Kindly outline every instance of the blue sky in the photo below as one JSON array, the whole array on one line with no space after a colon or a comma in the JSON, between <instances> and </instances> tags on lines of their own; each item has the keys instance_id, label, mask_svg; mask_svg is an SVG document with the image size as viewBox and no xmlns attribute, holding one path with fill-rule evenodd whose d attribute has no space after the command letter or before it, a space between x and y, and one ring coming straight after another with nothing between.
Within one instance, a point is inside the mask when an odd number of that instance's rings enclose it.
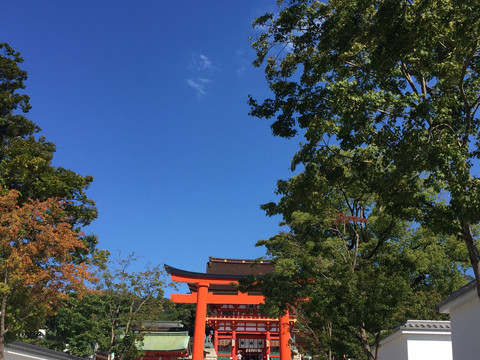
<instances>
[{"instance_id":1,"label":"blue sky","mask_svg":"<svg viewBox=\"0 0 480 360\"><path fill-rule=\"evenodd\" d=\"M254 18L275 9L275 0L209 1L169 1L17 0L3 2L0 17L0 41L8 43L26 58L22 67L29 72L26 92L31 98L32 109L28 116L42 128L41 134L57 145L55 164L96 178L88 193L98 206L99 218L85 231L99 235L99 247L109 249L114 255L134 252L148 262L203 272L209 256L236 258L255 258L264 255L264 248L254 248L256 240L268 238L278 232L279 218L267 218L258 205L274 200L276 180L290 177L290 160L298 146L298 140L286 140L272 137L268 121L250 117L247 96L264 97L269 93L262 70L253 68L254 53L247 37L260 34L250 27Z\"/></svg>"}]
</instances>

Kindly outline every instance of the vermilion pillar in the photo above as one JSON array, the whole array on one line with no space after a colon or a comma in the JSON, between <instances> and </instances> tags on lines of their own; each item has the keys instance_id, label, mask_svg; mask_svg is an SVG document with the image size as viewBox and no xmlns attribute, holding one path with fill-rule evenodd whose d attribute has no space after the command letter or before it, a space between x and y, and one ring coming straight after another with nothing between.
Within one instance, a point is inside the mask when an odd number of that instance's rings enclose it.
<instances>
[{"instance_id":1,"label":"vermilion pillar","mask_svg":"<svg viewBox=\"0 0 480 360\"><path fill-rule=\"evenodd\" d=\"M271 337L270 330L269 328L266 332L266 345L265 343L266 348L266 352L267 360L270 360L270 356L271 352L270 348L271 346ZM269 326L268 324L267 326Z\"/></svg>"},{"instance_id":2,"label":"vermilion pillar","mask_svg":"<svg viewBox=\"0 0 480 360\"><path fill-rule=\"evenodd\" d=\"M289 313L287 309L286 313L279 318L279 331L280 353L280 360L291 360L291 352L289 340L290 340L290 332L289 317Z\"/></svg>"},{"instance_id":3,"label":"vermilion pillar","mask_svg":"<svg viewBox=\"0 0 480 360\"><path fill-rule=\"evenodd\" d=\"M202 282L198 283L198 287L196 307L196 313L194 335L193 353L192 360L203 360L204 346L205 337L206 317L207 306L208 286L209 286L208 282Z\"/></svg>"},{"instance_id":4,"label":"vermilion pillar","mask_svg":"<svg viewBox=\"0 0 480 360\"><path fill-rule=\"evenodd\" d=\"M232 360L237 360L237 345L238 347L236 340L236 332L233 328L232 330L232 345L231 350L232 350L231 354Z\"/></svg>"},{"instance_id":5,"label":"vermilion pillar","mask_svg":"<svg viewBox=\"0 0 480 360\"><path fill-rule=\"evenodd\" d=\"M218 354L218 331L215 327L214 332L214 343L213 341L214 348L216 353Z\"/></svg>"}]
</instances>

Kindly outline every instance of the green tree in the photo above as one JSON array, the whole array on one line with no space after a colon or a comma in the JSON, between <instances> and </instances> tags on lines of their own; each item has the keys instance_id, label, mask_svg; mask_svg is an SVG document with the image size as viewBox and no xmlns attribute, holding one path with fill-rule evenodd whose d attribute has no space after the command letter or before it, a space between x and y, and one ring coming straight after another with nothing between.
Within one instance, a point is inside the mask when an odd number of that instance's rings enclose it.
<instances>
[{"instance_id":1,"label":"green tree","mask_svg":"<svg viewBox=\"0 0 480 360\"><path fill-rule=\"evenodd\" d=\"M71 226L85 246L77 246L71 249L71 260L78 265L87 261L105 261L106 253L96 249L97 239L94 235L80 235L82 227L89 224L98 215L93 201L87 198L85 191L94 178L90 176L82 176L70 170L51 165L56 145L39 136L40 128L25 116L30 109L29 98L24 92L27 73L18 66L23 62L23 58L6 43L0 43L0 187L6 191L16 190L17 205L21 207L34 201L44 202L51 198L62 199L62 207L65 214L63 221ZM29 287L23 288L17 287L15 292L9 295L7 305L7 325L12 328L4 335L7 341L14 340L18 334L34 327L44 320L47 313L43 301L34 302L36 298ZM3 252L0 259L4 263L8 256ZM3 237L0 241L8 241Z\"/></svg>"},{"instance_id":2,"label":"green tree","mask_svg":"<svg viewBox=\"0 0 480 360\"><path fill-rule=\"evenodd\" d=\"M279 181L277 192L282 196L278 203L270 203L263 206L269 216L280 215L291 231L280 233L265 241L258 242L257 246L265 246L275 266L275 272L260 278L250 278L247 283L260 287L266 298L264 311L277 315L287 308L295 314L302 339L307 350L324 358L340 358L343 354L371 360L378 358L372 348L377 348L384 333L409 318L438 318L436 303L466 282L460 269L468 267L466 249L458 246L458 238L451 236L439 236L426 229L392 217L378 202L375 193L369 192L367 184L358 181L358 175L351 171L349 157L369 150L339 151L337 158L329 157L328 151L319 152L302 173L287 181Z\"/></svg>"},{"instance_id":3,"label":"green tree","mask_svg":"<svg viewBox=\"0 0 480 360\"><path fill-rule=\"evenodd\" d=\"M161 313L159 320L170 321L181 321L185 328L186 331L187 329L192 337L194 333L194 325L196 308L196 304L180 303L175 303L169 300L170 299L165 299L162 315Z\"/></svg>"},{"instance_id":4,"label":"green tree","mask_svg":"<svg viewBox=\"0 0 480 360\"><path fill-rule=\"evenodd\" d=\"M143 333L137 330L141 329L145 321L157 320L161 317L164 309L163 289L170 284L165 282L165 274L163 268L159 266L153 267L146 266L142 271L133 271L132 268L139 266L135 257L131 255L127 258L109 262L107 267L98 275L101 281L96 292L87 294L80 299L74 296L63 301L56 314L50 317L46 323L47 332L45 339L38 339L35 334L28 340L46 347L60 351L66 350L71 354L84 357L91 356L94 352L113 353L117 359L134 359L142 354L136 346L143 338Z\"/></svg>"},{"instance_id":5,"label":"green tree","mask_svg":"<svg viewBox=\"0 0 480 360\"><path fill-rule=\"evenodd\" d=\"M91 292L80 298L74 294L70 294L70 297L62 301L57 308L55 314L51 314L43 325L46 332L43 336L38 336L37 332L27 333L23 340L29 342L54 350L63 352L65 351L76 356L87 357L93 356L98 349L100 344L107 344L106 340L109 329L106 320L106 301L100 292Z\"/></svg>"},{"instance_id":6,"label":"green tree","mask_svg":"<svg viewBox=\"0 0 480 360\"><path fill-rule=\"evenodd\" d=\"M164 299L164 287L167 283L164 268L158 265L152 268L147 267L142 271L137 272L129 270L137 259L133 254L124 259L119 259L111 270L104 273L103 279L103 293L107 300L107 322L109 326L108 336L109 340L108 345L103 349L110 353L115 353L115 357L120 360L137 358L141 353L136 347L137 342L143 340L143 333L135 331L146 321L158 319L162 311Z\"/></svg>"},{"instance_id":7,"label":"green tree","mask_svg":"<svg viewBox=\"0 0 480 360\"><path fill-rule=\"evenodd\" d=\"M311 164L318 151L325 151L328 158L348 156L357 175L377 197L375 201L389 214L419 223L439 235L456 236L466 245L480 295L480 258L478 250L478 234L474 229L480 222L480 187L476 167L480 153L480 123L477 111L480 105L480 3L475 0L410 1L406 0L333 0L327 3L307 0L280 1L279 14L264 14L253 23L264 32L252 43L257 52L256 67L266 63L265 74L274 96L259 102L250 97L253 116L273 118L272 129L276 136L291 137L302 132L305 140L293 161L293 166ZM366 149L361 154L356 152L340 155L339 151Z\"/></svg>"},{"instance_id":8,"label":"green tree","mask_svg":"<svg viewBox=\"0 0 480 360\"><path fill-rule=\"evenodd\" d=\"M97 217L97 212L94 202L87 197L85 191L93 180L93 176L83 176L65 168L53 166L52 161L56 146L42 137L36 137L40 131L40 127L24 115L31 109L28 95L23 93L28 74L18 66L24 61L19 53L14 50L6 43L0 43L0 186L5 189L14 189L19 191L19 204L23 203L29 199L42 201L48 198L58 198L69 200L67 210L70 215L69 220L76 230L88 224ZM98 239L94 236L90 235L83 238L88 248L79 252L76 256L85 255L94 251Z\"/></svg>"}]
</instances>

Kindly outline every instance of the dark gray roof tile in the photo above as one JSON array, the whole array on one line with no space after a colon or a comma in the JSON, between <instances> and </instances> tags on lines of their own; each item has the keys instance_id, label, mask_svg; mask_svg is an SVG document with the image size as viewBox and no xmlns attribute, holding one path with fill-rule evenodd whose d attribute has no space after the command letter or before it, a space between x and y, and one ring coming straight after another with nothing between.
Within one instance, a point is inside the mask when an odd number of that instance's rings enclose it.
<instances>
[{"instance_id":1,"label":"dark gray roof tile","mask_svg":"<svg viewBox=\"0 0 480 360\"><path fill-rule=\"evenodd\" d=\"M32 344L22 342L18 341L6 344L6 350L11 350L22 351L35 354L57 359L62 360L85 360L85 358L80 357L66 353L44 348L40 346Z\"/></svg>"}]
</instances>

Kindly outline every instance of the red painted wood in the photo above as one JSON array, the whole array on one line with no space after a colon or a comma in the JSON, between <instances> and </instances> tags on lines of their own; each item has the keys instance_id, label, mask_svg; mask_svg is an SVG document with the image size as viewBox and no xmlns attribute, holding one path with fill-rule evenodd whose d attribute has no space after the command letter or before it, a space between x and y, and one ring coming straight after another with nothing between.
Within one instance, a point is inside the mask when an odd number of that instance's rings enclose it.
<instances>
[{"instance_id":1,"label":"red painted wood","mask_svg":"<svg viewBox=\"0 0 480 360\"><path fill-rule=\"evenodd\" d=\"M207 306L208 283L198 283L198 292L196 308L196 313L194 335L193 355L192 360L203 360L204 345L205 337L206 316Z\"/></svg>"},{"instance_id":2,"label":"red painted wood","mask_svg":"<svg viewBox=\"0 0 480 360\"><path fill-rule=\"evenodd\" d=\"M291 360L290 339L290 332L289 315L288 310L285 314L280 317L279 322L279 326L280 354L280 360Z\"/></svg>"},{"instance_id":3,"label":"red painted wood","mask_svg":"<svg viewBox=\"0 0 480 360\"><path fill-rule=\"evenodd\" d=\"M240 293L240 292L236 295L232 295L216 294L208 293L207 298L207 303L210 304L240 304L238 305L249 304L256 305L264 303L264 295L250 295L246 293ZM171 300L176 303L197 303L197 293L193 293L191 294L171 294Z\"/></svg>"}]
</instances>

